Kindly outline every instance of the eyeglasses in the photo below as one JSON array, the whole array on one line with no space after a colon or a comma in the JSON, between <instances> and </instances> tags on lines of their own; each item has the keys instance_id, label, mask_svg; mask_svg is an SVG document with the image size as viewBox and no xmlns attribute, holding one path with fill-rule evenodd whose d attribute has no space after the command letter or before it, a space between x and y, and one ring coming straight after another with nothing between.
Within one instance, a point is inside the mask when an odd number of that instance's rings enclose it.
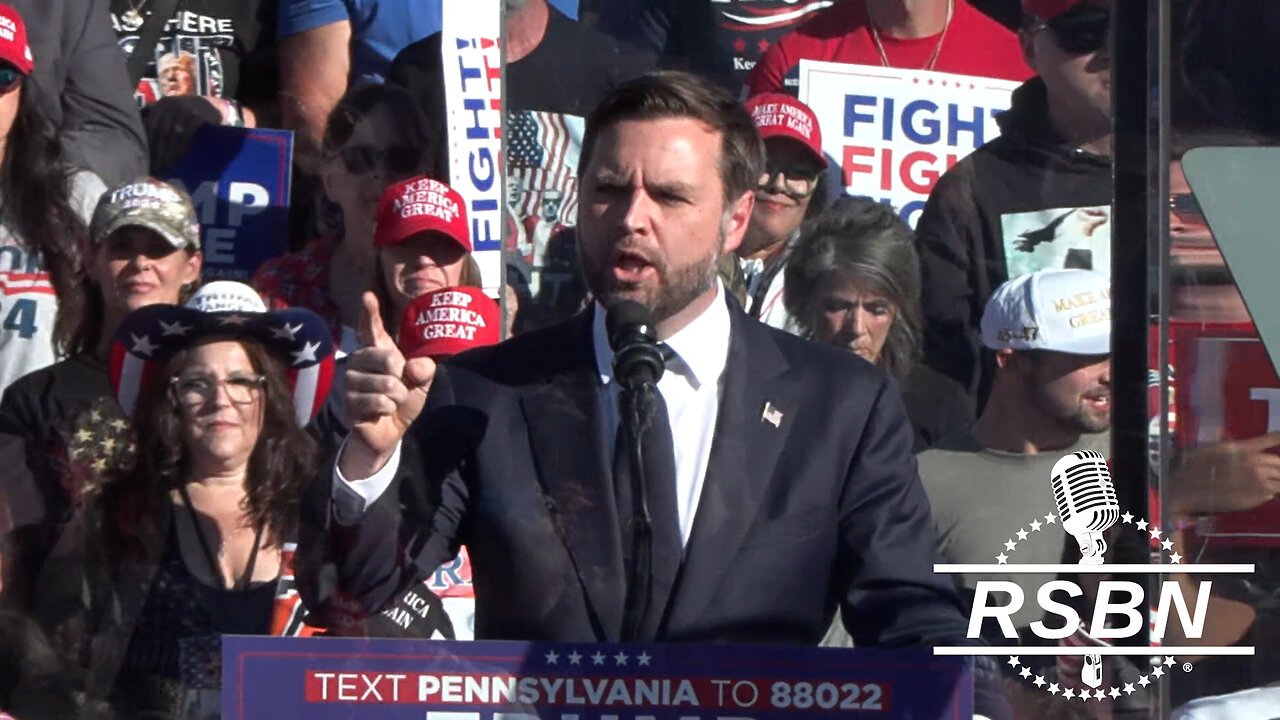
<instances>
[{"instance_id":1,"label":"eyeglasses","mask_svg":"<svg viewBox=\"0 0 1280 720\"><path fill-rule=\"evenodd\" d=\"M772 162L768 162L758 184L758 189L766 191L776 191L776 182L780 175L783 179L783 193L796 200L802 200L813 195L816 190L822 171L809 168L793 167L780 167Z\"/></svg>"},{"instance_id":2,"label":"eyeglasses","mask_svg":"<svg viewBox=\"0 0 1280 720\"><path fill-rule=\"evenodd\" d=\"M267 382L264 375L234 375L224 379L220 379L210 375L196 374L170 378L170 385L174 400L182 405L192 407L202 405L211 401L216 395L218 387L225 387L228 400L234 404L249 404L255 399L255 392L264 388Z\"/></svg>"},{"instance_id":3,"label":"eyeglasses","mask_svg":"<svg viewBox=\"0 0 1280 720\"><path fill-rule=\"evenodd\" d=\"M1081 3L1050 20L1041 22L1034 30L1038 31L1047 28L1051 30L1058 45L1065 52L1076 55L1082 55L1095 52L1107 45L1110 34L1110 9Z\"/></svg>"},{"instance_id":4,"label":"eyeglasses","mask_svg":"<svg viewBox=\"0 0 1280 720\"><path fill-rule=\"evenodd\" d=\"M10 92L20 85L24 79L24 75L14 67L5 65L0 67L0 94L6 94Z\"/></svg>"},{"instance_id":5,"label":"eyeglasses","mask_svg":"<svg viewBox=\"0 0 1280 720\"><path fill-rule=\"evenodd\" d=\"M1169 206L1172 213L1187 221L1192 222L1204 223L1205 219L1202 210L1197 201L1192 193L1178 193L1170 195L1169 202Z\"/></svg>"},{"instance_id":6,"label":"eyeglasses","mask_svg":"<svg viewBox=\"0 0 1280 720\"><path fill-rule=\"evenodd\" d=\"M395 174L413 174L419 166L422 153L420 149L409 145L395 145L384 147L365 145L345 147L337 152L348 172L355 174L364 174L379 168L384 168Z\"/></svg>"}]
</instances>

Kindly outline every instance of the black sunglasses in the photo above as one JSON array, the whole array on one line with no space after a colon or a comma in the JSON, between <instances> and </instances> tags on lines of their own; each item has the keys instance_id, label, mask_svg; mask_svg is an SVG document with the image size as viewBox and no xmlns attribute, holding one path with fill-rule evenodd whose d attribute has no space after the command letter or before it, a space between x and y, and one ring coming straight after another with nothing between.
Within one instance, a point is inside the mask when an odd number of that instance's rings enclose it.
<instances>
[{"instance_id":1,"label":"black sunglasses","mask_svg":"<svg viewBox=\"0 0 1280 720\"><path fill-rule=\"evenodd\" d=\"M1052 32L1057 43L1062 50L1070 54L1081 55L1101 50L1108 43L1110 32L1111 14L1108 8L1081 3L1052 19L1044 22L1043 26Z\"/></svg>"},{"instance_id":2,"label":"black sunglasses","mask_svg":"<svg viewBox=\"0 0 1280 720\"><path fill-rule=\"evenodd\" d=\"M1203 212L1193 194L1191 193L1178 193L1170 195L1170 207L1171 211L1184 219L1203 222L1204 218Z\"/></svg>"},{"instance_id":3,"label":"black sunglasses","mask_svg":"<svg viewBox=\"0 0 1280 720\"><path fill-rule=\"evenodd\" d=\"M20 84L24 78L23 74L15 68L6 64L0 67L0 94L6 94L11 91Z\"/></svg>"},{"instance_id":4,"label":"black sunglasses","mask_svg":"<svg viewBox=\"0 0 1280 720\"><path fill-rule=\"evenodd\" d=\"M364 174L379 168L384 168L395 174L415 174L422 154L420 149L407 145L396 145L385 147L365 146L344 147L338 153L347 171L353 174Z\"/></svg>"}]
</instances>

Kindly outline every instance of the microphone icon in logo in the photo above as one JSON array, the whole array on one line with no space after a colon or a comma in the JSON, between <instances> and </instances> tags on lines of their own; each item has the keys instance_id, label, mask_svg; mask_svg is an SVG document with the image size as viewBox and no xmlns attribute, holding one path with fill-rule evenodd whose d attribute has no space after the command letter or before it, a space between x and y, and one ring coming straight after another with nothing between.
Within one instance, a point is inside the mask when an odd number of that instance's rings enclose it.
<instances>
[{"instance_id":1,"label":"microphone icon in logo","mask_svg":"<svg viewBox=\"0 0 1280 720\"><path fill-rule=\"evenodd\" d=\"M1064 530L1075 537L1081 553L1080 565L1103 565L1107 545L1102 534L1118 521L1120 511L1110 472L1101 453L1094 451L1079 451L1062 457L1053 467L1051 475L1052 492Z\"/></svg>"}]
</instances>

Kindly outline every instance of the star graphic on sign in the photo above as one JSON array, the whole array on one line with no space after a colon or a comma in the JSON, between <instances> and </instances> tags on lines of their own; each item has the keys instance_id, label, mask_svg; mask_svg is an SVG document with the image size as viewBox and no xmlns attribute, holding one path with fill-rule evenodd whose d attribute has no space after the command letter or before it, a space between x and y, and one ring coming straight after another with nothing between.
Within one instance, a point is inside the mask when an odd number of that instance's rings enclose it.
<instances>
[{"instance_id":1,"label":"star graphic on sign","mask_svg":"<svg viewBox=\"0 0 1280 720\"><path fill-rule=\"evenodd\" d=\"M1028 540L1029 533L1024 529L1020 529L1017 534L1019 540Z\"/></svg>"},{"instance_id":2,"label":"star graphic on sign","mask_svg":"<svg viewBox=\"0 0 1280 720\"><path fill-rule=\"evenodd\" d=\"M599 665L604 665L605 661L605 657L604 654L598 651L598 652L592 655L593 664L598 666Z\"/></svg>"},{"instance_id":3,"label":"star graphic on sign","mask_svg":"<svg viewBox=\"0 0 1280 720\"><path fill-rule=\"evenodd\" d=\"M765 53L769 49L770 44L767 40L762 39L756 44L761 54Z\"/></svg>"},{"instance_id":4,"label":"star graphic on sign","mask_svg":"<svg viewBox=\"0 0 1280 720\"><path fill-rule=\"evenodd\" d=\"M1045 680L1043 676L1037 675L1033 682L1037 687L1043 687L1045 684Z\"/></svg>"},{"instance_id":5,"label":"star graphic on sign","mask_svg":"<svg viewBox=\"0 0 1280 720\"><path fill-rule=\"evenodd\" d=\"M120 431L124 431L127 427L127 422L122 419L116 419L111 422L111 426L113 430Z\"/></svg>"},{"instance_id":6,"label":"star graphic on sign","mask_svg":"<svg viewBox=\"0 0 1280 720\"><path fill-rule=\"evenodd\" d=\"M566 657L571 665L579 665L583 656L575 651L570 654Z\"/></svg>"},{"instance_id":7,"label":"star graphic on sign","mask_svg":"<svg viewBox=\"0 0 1280 720\"><path fill-rule=\"evenodd\" d=\"M1173 545L1172 541L1165 539L1167 540L1161 541L1161 545L1164 550L1171 550Z\"/></svg>"},{"instance_id":8,"label":"star graphic on sign","mask_svg":"<svg viewBox=\"0 0 1280 720\"><path fill-rule=\"evenodd\" d=\"M1075 696L1074 690L1069 687L1063 691L1063 697L1070 699L1074 698Z\"/></svg>"},{"instance_id":9,"label":"star graphic on sign","mask_svg":"<svg viewBox=\"0 0 1280 720\"><path fill-rule=\"evenodd\" d=\"M628 660L628 656L624 652L620 651L614 656L615 664L619 666L625 666Z\"/></svg>"},{"instance_id":10,"label":"star graphic on sign","mask_svg":"<svg viewBox=\"0 0 1280 720\"><path fill-rule=\"evenodd\" d=\"M643 652L636 657L640 666L648 666L651 659L651 657L647 652Z\"/></svg>"},{"instance_id":11,"label":"star graphic on sign","mask_svg":"<svg viewBox=\"0 0 1280 720\"><path fill-rule=\"evenodd\" d=\"M184 334L193 327L184 325L181 321L176 321L172 323L167 323L162 320L159 321L162 331L162 337L174 335L180 337L186 335Z\"/></svg>"},{"instance_id":12,"label":"star graphic on sign","mask_svg":"<svg viewBox=\"0 0 1280 720\"><path fill-rule=\"evenodd\" d=\"M1029 678L1031 674L1031 671L1029 667L1024 666L1019 674L1023 678Z\"/></svg>"},{"instance_id":13,"label":"star graphic on sign","mask_svg":"<svg viewBox=\"0 0 1280 720\"><path fill-rule=\"evenodd\" d=\"M1030 524L1033 532L1038 532L1040 529L1042 524L1038 521L1035 521Z\"/></svg>"},{"instance_id":14,"label":"star graphic on sign","mask_svg":"<svg viewBox=\"0 0 1280 720\"><path fill-rule=\"evenodd\" d=\"M1006 564L1009 557L1002 553L996 557L998 564Z\"/></svg>"},{"instance_id":15,"label":"star graphic on sign","mask_svg":"<svg viewBox=\"0 0 1280 720\"><path fill-rule=\"evenodd\" d=\"M300 322L296 327L291 327L288 323L284 323L280 328L276 328L272 330L272 337L283 340L296 340L296 333L302 329L303 326Z\"/></svg>"},{"instance_id":16,"label":"star graphic on sign","mask_svg":"<svg viewBox=\"0 0 1280 720\"><path fill-rule=\"evenodd\" d=\"M239 326L248 322L248 318L238 314L234 314L220 319L220 325L234 325Z\"/></svg>"},{"instance_id":17,"label":"star graphic on sign","mask_svg":"<svg viewBox=\"0 0 1280 720\"><path fill-rule=\"evenodd\" d=\"M1011 667L1015 667L1019 666L1020 662L1020 656L1010 656L1008 663Z\"/></svg>"},{"instance_id":18,"label":"star graphic on sign","mask_svg":"<svg viewBox=\"0 0 1280 720\"><path fill-rule=\"evenodd\" d=\"M98 409L94 408L90 410L88 416L90 421L94 423L98 422L102 417Z\"/></svg>"},{"instance_id":19,"label":"star graphic on sign","mask_svg":"<svg viewBox=\"0 0 1280 720\"><path fill-rule=\"evenodd\" d=\"M76 432L76 439L80 442L89 442L92 438L92 434L87 428L82 428Z\"/></svg>"},{"instance_id":20,"label":"star graphic on sign","mask_svg":"<svg viewBox=\"0 0 1280 720\"><path fill-rule=\"evenodd\" d=\"M739 37L733 42L733 47L736 51L740 53L745 51L746 47L746 43L743 38Z\"/></svg>"},{"instance_id":21,"label":"star graphic on sign","mask_svg":"<svg viewBox=\"0 0 1280 720\"><path fill-rule=\"evenodd\" d=\"M112 438L108 438L103 441L102 445L105 450L109 452L113 451L117 443L115 439Z\"/></svg>"},{"instance_id":22,"label":"star graphic on sign","mask_svg":"<svg viewBox=\"0 0 1280 720\"><path fill-rule=\"evenodd\" d=\"M1113 686L1108 694L1114 699L1120 697L1120 690Z\"/></svg>"},{"instance_id":23,"label":"star graphic on sign","mask_svg":"<svg viewBox=\"0 0 1280 720\"><path fill-rule=\"evenodd\" d=\"M1121 515L1122 521L1126 524L1130 524L1133 520L1133 516L1130 512L1126 512Z\"/></svg>"},{"instance_id":24,"label":"star graphic on sign","mask_svg":"<svg viewBox=\"0 0 1280 720\"><path fill-rule=\"evenodd\" d=\"M1135 690L1132 683L1126 683L1122 691L1126 694L1132 694Z\"/></svg>"},{"instance_id":25,"label":"star graphic on sign","mask_svg":"<svg viewBox=\"0 0 1280 720\"><path fill-rule=\"evenodd\" d=\"M1045 515L1046 524L1055 524L1056 520L1056 516L1052 514Z\"/></svg>"},{"instance_id":26,"label":"star graphic on sign","mask_svg":"<svg viewBox=\"0 0 1280 720\"><path fill-rule=\"evenodd\" d=\"M291 353L294 358L293 365L299 365L305 362L316 362L316 357L315 352L320 348L321 342L308 342L303 344L303 349L299 351L295 351Z\"/></svg>"},{"instance_id":27,"label":"star graphic on sign","mask_svg":"<svg viewBox=\"0 0 1280 720\"><path fill-rule=\"evenodd\" d=\"M1163 667L1157 666L1152 670L1152 675L1158 678L1163 677L1164 671Z\"/></svg>"},{"instance_id":28,"label":"star graphic on sign","mask_svg":"<svg viewBox=\"0 0 1280 720\"><path fill-rule=\"evenodd\" d=\"M1135 524L1139 530L1146 530L1148 526L1148 522L1144 520L1140 520Z\"/></svg>"},{"instance_id":29,"label":"star graphic on sign","mask_svg":"<svg viewBox=\"0 0 1280 720\"><path fill-rule=\"evenodd\" d=\"M1051 683L1048 690L1052 694L1057 695L1059 692L1059 685L1055 683Z\"/></svg>"},{"instance_id":30,"label":"star graphic on sign","mask_svg":"<svg viewBox=\"0 0 1280 720\"><path fill-rule=\"evenodd\" d=\"M1144 675L1140 677L1138 684L1143 687L1147 687L1150 683L1148 676Z\"/></svg>"},{"instance_id":31,"label":"star graphic on sign","mask_svg":"<svg viewBox=\"0 0 1280 720\"><path fill-rule=\"evenodd\" d=\"M105 458L100 457L91 462L91 467L96 471L100 472L104 470L106 466L106 462Z\"/></svg>"},{"instance_id":32,"label":"star graphic on sign","mask_svg":"<svg viewBox=\"0 0 1280 720\"><path fill-rule=\"evenodd\" d=\"M1179 553L1174 552L1170 556L1170 560L1172 564L1179 564L1182 557Z\"/></svg>"},{"instance_id":33,"label":"star graphic on sign","mask_svg":"<svg viewBox=\"0 0 1280 720\"><path fill-rule=\"evenodd\" d=\"M133 352L150 357L151 353L157 349L157 346L151 343L149 336L144 334L141 338L131 333L129 334L134 344L132 348Z\"/></svg>"},{"instance_id":34,"label":"star graphic on sign","mask_svg":"<svg viewBox=\"0 0 1280 720\"><path fill-rule=\"evenodd\" d=\"M1094 691L1094 695L1095 699L1100 700L1104 699L1106 693L1102 689L1098 689Z\"/></svg>"},{"instance_id":35,"label":"star graphic on sign","mask_svg":"<svg viewBox=\"0 0 1280 720\"><path fill-rule=\"evenodd\" d=\"M1170 667L1174 665L1175 661L1174 657L1170 656L1166 656L1166 658L1163 664Z\"/></svg>"},{"instance_id":36,"label":"star graphic on sign","mask_svg":"<svg viewBox=\"0 0 1280 720\"><path fill-rule=\"evenodd\" d=\"M1150 533L1151 539L1156 540L1160 538L1161 532L1160 527L1152 527Z\"/></svg>"},{"instance_id":37,"label":"star graphic on sign","mask_svg":"<svg viewBox=\"0 0 1280 720\"><path fill-rule=\"evenodd\" d=\"M556 665L560 656L553 650L547 652L545 656L545 661L550 665Z\"/></svg>"},{"instance_id":38,"label":"star graphic on sign","mask_svg":"<svg viewBox=\"0 0 1280 720\"><path fill-rule=\"evenodd\" d=\"M1015 550L1016 546L1016 542L1015 542L1010 539L1006 541L1005 546L1007 550L1011 551Z\"/></svg>"}]
</instances>

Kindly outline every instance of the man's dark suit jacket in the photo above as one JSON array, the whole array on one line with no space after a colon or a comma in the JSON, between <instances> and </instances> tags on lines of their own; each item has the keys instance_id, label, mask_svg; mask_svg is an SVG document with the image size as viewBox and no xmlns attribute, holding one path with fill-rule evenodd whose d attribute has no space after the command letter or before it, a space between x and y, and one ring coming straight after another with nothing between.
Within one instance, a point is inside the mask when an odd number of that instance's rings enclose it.
<instances>
[{"instance_id":1,"label":"man's dark suit jacket","mask_svg":"<svg viewBox=\"0 0 1280 720\"><path fill-rule=\"evenodd\" d=\"M931 572L936 558L929 506L911 452L912 434L897 390L885 373L852 354L799 339L751 320L731 301L731 341L709 466L679 575L655 583L667 602L654 602L641 636L666 641L818 644L838 607L856 645L963 644L967 624L950 578ZM297 571L304 600L322 621L333 610L376 611L394 592L453 557L460 543L467 545L473 566L478 639L616 641L620 635L625 578L601 398L603 391L593 352L590 310L560 324L459 356L440 366L425 410L407 436L396 481L362 516L344 492L333 496L330 469L313 484L305 509ZM767 402L783 414L777 427L762 418Z\"/></svg>"}]
</instances>

